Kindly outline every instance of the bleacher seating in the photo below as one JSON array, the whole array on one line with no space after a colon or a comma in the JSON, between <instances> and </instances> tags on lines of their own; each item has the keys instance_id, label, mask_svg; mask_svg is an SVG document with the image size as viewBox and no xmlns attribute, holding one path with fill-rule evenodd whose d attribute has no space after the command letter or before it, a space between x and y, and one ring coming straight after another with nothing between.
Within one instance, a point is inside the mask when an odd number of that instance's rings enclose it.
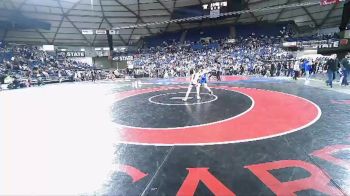
<instances>
[{"instance_id":1,"label":"bleacher seating","mask_svg":"<svg viewBox=\"0 0 350 196\"><path fill-rule=\"evenodd\" d=\"M179 42L181 37L182 31L177 31L179 32L171 32L161 33L163 34L147 37L146 37L144 41L146 42L147 47L153 47L162 45L165 42L169 42L169 43L174 41L175 42Z\"/></svg>"},{"instance_id":2,"label":"bleacher seating","mask_svg":"<svg viewBox=\"0 0 350 196\"><path fill-rule=\"evenodd\" d=\"M211 38L216 39L221 39L229 37L230 32L229 27L228 25L223 25L219 26L207 27L201 28L197 28L188 30L187 35L185 39L186 41L195 42L199 41L201 37L202 38L211 37Z\"/></svg>"}]
</instances>

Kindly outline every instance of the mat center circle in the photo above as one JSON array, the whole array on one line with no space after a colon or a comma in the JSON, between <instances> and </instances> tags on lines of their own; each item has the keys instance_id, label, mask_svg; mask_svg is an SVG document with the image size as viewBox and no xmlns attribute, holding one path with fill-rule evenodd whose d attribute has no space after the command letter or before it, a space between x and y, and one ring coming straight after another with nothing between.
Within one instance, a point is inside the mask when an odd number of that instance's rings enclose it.
<instances>
[{"instance_id":1,"label":"mat center circle","mask_svg":"<svg viewBox=\"0 0 350 196\"><path fill-rule=\"evenodd\" d=\"M148 128L174 128L196 126L218 122L241 115L252 107L253 101L250 97L238 92L221 89L213 89L214 95L206 92L200 93L201 99L197 101L196 92L192 91L189 96L189 98L185 103L182 99L185 97L187 89L181 88L177 89L167 90L146 93L133 96L123 99L115 103L112 109L114 122L120 125L131 127Z\"/></svg>"},{"instance_id":2,"label":"mat center circle","mask_svg":"<svg viewBox=\"0 0 350 196\"><path fill-rule=\"evenodd\" d=\"M202 99L197 99L196 94L195 92L190 93L188 98L187 101L183 101L184 97L185 99L186 92L176 92L174 93L167 93L163 94L155 95L149 98L148 101L154 104L161 105L169 105L167 106L176 105L198 105L202 104L209 103L216 101L218 98L216 95L208 93L200 93L200 98Z\"/></svg>"}]
</instances>

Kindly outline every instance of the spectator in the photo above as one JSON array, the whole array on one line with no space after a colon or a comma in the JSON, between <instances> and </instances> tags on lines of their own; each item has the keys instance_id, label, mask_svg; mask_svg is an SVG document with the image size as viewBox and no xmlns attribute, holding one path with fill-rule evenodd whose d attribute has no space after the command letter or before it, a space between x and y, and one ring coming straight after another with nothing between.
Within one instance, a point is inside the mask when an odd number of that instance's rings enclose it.
<instances>
[{"instance_id":1,"label":"spectator","mask_svg":"<svg viewBox=\"0 0 350 196\"><path fill-rule=\"evenodd\" d=\"M303 64L302 68L303 67L305 71L305 83L306 85L309 84L310 74L312 67L309 61L310 60L305 59L303 63Z\"/></svg>"},{"instance_id":2,"label":"spectator","mask_svg":"<svg viewBox=\"0 0 350 196\"><path fill-rule=\"evenodd\" d=\"M332 83L334 79L335 72L337 71L337 67L338 63L337 56L335 53L333 56L332 54L332 57L328 59L326 63L326 67L328 79L326 82L328 86L329 85L332 88L333 87L333 83Z\"/></svg>"},{"instance_id":3,"label":"spectator","mask_svg":"<svg viewBox=\"0 0 350 196\"><path fill-rule=\"evenodd\" d=\"M293 79L296 80L297 80L297 79L299 76L300 69L300 65L298 60L297 59L294 63L293 69L294 73Z\"/></svg>"},{"instance_id":4,"label":"spectator","mask_svg":"<svg viewBox=\"0 0 350 196\"><path fill-rule=\"evenodd\" d=\"M349 56L350 58L349 54L343 58L340 63L341 64L341 68L343 73L343 80L341 81L341 85L347 86L349 85L347 79L348 76L350 72L350 67Z\"/></svg>"}]
</instances>

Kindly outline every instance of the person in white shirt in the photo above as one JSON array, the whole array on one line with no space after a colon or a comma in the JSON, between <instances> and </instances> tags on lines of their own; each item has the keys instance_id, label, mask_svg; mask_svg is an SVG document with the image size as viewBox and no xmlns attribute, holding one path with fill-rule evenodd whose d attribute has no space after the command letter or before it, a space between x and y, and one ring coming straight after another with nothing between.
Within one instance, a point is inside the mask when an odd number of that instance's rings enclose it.
<instances>
[{"instance_id":1,"label":"person in white shirt","mask_svg":"<svg viewBox=\"0 0 350 196\"><path fill-rule=\"evenodd\" d=\"M164 79L168 79L169 77L168 71L166 69L163 77Z\"/></svg>"},{"instance_id":2,"label":"person in white shirt","mask_svg":"<svg viewBox=\"0 0 350 196\"><path fill-rule=\"evenodd\" d=\"M294 74L293 79L296 80L297 80L297 79L299 75L300 68L300 64L298 60L296 60L293 67Z\"/></svg>"}]
</instances>

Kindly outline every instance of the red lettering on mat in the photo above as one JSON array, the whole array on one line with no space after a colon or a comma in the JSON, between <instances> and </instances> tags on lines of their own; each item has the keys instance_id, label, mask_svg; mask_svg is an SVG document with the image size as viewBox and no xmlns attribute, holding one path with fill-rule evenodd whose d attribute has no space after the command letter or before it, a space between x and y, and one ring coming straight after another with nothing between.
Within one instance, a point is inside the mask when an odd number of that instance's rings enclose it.
<instances>
[{"instance_id":1,"label":"red lettering on mat","mask_svg":"<svg viewBox=\"0 0 350 196\"><path fill-rule=\"evenodd\" d=\"M310 189L318 191L332 196L339 195L344 195L340 190L330 184L330 180L324 172L316 166L312 164L303 161L297 160L281 160L279 161L271 162L245 166L247 168L253 173L268 187L277 195L290 196L296 196L296 192ZM272 175L269 171L277 169L289 168L291 167L296 167L304 169L310 173L309 177L292 181L284 182L280 181Z\"/></svg>"},{"instance_id":2,"label":"red lettering on mat","mask_svg":"<svg viewBox=\"0 0 350 196\"><path fill-rule=\"evenodd\" d=\"M185 196L194 195L197 187L200 181L201 181L207 186L210 191L216 195L234 196L235 194L223 184L214 176L208 171L208 168L186 168L189 172L178 192L177 195L180 196Z\"/></svg>"}]
</instances>

